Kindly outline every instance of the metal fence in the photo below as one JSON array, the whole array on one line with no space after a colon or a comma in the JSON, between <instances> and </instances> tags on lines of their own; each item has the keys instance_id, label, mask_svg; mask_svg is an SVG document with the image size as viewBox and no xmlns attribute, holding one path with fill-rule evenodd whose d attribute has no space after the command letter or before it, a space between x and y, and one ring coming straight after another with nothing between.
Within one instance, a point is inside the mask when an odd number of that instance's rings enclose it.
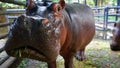
<instances>
[{"instance_id":1,"label":"metal fence","mask_svg":"<svg viewBox=\"0 0 120 68\"><path fill-rule=\"evenodd\" d=\"M6 9L8 10L0 11L0 15L5 15L8 21L4 23L0 23L0 28L7 27L11 24L10 19L14 19L18 17L18 16L15 15L24 14L25 13L25 9ZM19 63L22 59L18 59L13 57L11 57L7 55L8 56L6 56L2 59L0 59L0 68L16 68L17 67ZM3 34L0 34L0 40L3 39L7 38L8 33L7 32ZM4 53L4 45L1 49L0 47L0 55L3 51ZM11 16L11 14L12 14L12 15Z\"/></svg>"},{"instance_id":2,"label":"metal fence","mask_svg":"<svg viewBox=\"0 0 120 68\"><path fill-rule=\"evenodd\" d=\"M118 21L118 17L120 17L120 6L114 6L110 7L105 7L104 10L104 18L105 28L107 28L107 25L111 23L116 23L114 22ZM112 17L115 16L115 20L110 20L108 19L111 15ZM111 13L110 11L111 9ZM112 11L113 9L113 13Z\"/></svg>"},{"instance_id":3,"label":"metal fence","mask_svg":"<svg viewBox=\"0 0 120 68\"><path fill-rule=\"evenodd\" d=\"M116 21L120 20L120 6L114 6L110 7L106 7L98 8L93 8L94 13L96 22L95 21L96 27L96 29L99 31L104 31L103 34L104 32L103 36L103 39L107 39L108 34L110 35L111 34L107 32L111 31L113 29L113 25Z\"/></svg>"}]
</instances>

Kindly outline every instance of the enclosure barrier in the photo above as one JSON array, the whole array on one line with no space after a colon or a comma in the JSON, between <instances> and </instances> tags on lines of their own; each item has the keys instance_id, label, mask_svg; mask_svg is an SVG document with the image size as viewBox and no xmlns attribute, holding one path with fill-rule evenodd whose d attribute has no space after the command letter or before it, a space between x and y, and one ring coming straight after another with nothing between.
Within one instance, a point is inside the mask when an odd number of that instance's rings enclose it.
<instances>
[{"instance_id":1,"label":"enclosure barrier","mask_svg":"<svg viewBox=\"0 0 120 68\"><path fill-rule=\"evenodd\" d=\"M108 7L96 8L98 7L94 8L93 7L94 16L98 18L96 18L94 19L100 20L104 21L101 23L105 23L102 25L104 25L104 29L107 29L107 25L110 23L115 23L118 19L119 16L120 18L120 6L111 6L113 7ZM115 20L110 20L107 18L111 16L116 16ZM113 10L113 12L109 12L112 11ZM104 19L101 18L102 16L103 18ZM115 12L115 10L116 10L116 11Z\"/></svg>"},{"instance_id":2,"label":"enclosure barrier","mask_svg":"<svg viewBox=\"0 0 120 68\"><path fill-rule=\"evenodd\" d=\"M120 16L120 6L114 6L110 7L104 7L100 8L102 7L97 7L93 8L93 9L94 14L95 18L96 23L95 21L96 27L96 29L99 31L103 31L104 35L103 33L103 39L107 39L107 32L112 30L113 26L112 26L108 24L112 24L119 20L120 20L119 18ZM111 21L110 19L111 17ZM113 20L113 18L114 18L114 19Z\"/></svg>"},{"instance_id":3,"label":"enclosure barrier","mask_svg":"<svg viewBox=\"0 0 120 68\"><path fill-rule=\"evenodd\" d=\"M21 14L25 13L25 9L8 9L0 11L0 15L4 15L13 14Z\"/></svg>"},{"instance_id":4,"label":"enclosure barrier","mask_svg":"<svg viewBox=\"0 0 120 68\"><path fill-rule=\"evenodd\" d=\"M0 28L6 27L10 25L11 23L9 21L10 19L14 19L18 17L18 16L15 15L18 14L24 14L25 13L25 9L8 9L5 11L0 11L0 15L5 15L8 21L9 22L4 23L0 23ZM21 61L23 59L19 59L8 56L6 56L2 59L0 59L0 68L16 68ZM3 39L7 38L8 33L7 32L3 34L0 34L0 40ZM0 55L3 51L4 53L4 45L1 49L0 47ZM16 16L11 16L11 14L14 15Z\"/></svg>"},{"instance_id":5,"label":"enclosure barrier","mask_svg":"<svg viewBox=\"0 0 120 68\"><path fill-rule=\"evenodd\" d=\"M118 19L119 16L120 18L120 6L115 6L111 7L106 7L104 10L104 21L105 27L104 28L106 29L108 24L111 23L115 23ZM110 20L112 21L108 20L109 15L110 16L116 16L116 17L115 21L114 21ZM112 9L117 11L114 13L112 13L108 12Z\"/></svg>"},{"instance_id":6,"label":"enclosure barrier","mask_svg":"<svg viewBox=\"0 0 120 68\"><path fill-rule=\"evenodd\" d=\"M21 62L19 61L23 59L18 59L11 57L7 55L8 56L6 56L2 59L0 61L0 68L16 68L16 66ZM5 27L11 24L9 23L0 23L0 28ZM7 37L8 33L7 33L0 35L0 39L3 39ZM0 47L0 53L4 52L4 45L1 49Z\"/></svg>"},{"instance_id":7,"label":"enclosure barrier","mask_svg":"<svg viewBox=\"0 0 120 68\"><path fill-rule=\"evenodd\" d=\"M95 20L96 30L101 31L103 31L103 25L100 25L104 23L104 18L101 17L104 17L104 7L94 7L96 8L92 8L94 14Z\"/></svg>"},{"instance_id":8,"label":"enclosure barrier","mask_svg":"<svg viewBox=\"0 0 120 68\"><path fill-rule=\"evenodd\" d=\"M110 23L111 24L112 24L116 22L117 20L118 22L118 17L120 17L120 6L114 6L110 7L106 7L104 10L104 31L106 32L110 30L112 28L114 27L112 26L113 27L108 27ZM115 17L115 20L109 20L109 17ZM104 37L104 39L107 39L107 33ZM112 10L115 12L110 12ZM120 20L120 19L119 18L119 20Z\"/></svg>"}]
</instances>

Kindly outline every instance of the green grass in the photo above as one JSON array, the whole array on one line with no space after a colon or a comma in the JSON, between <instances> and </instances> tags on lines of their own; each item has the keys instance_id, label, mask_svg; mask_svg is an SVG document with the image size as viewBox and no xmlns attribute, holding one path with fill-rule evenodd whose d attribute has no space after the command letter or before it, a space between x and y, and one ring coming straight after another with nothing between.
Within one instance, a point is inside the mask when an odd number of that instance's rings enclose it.
<instances>
[{"instance_id":1,"label":"green grass","mask_svg":"<svg viewBox=\"0 0 120 68\"><path fill-rule=\"evenodd\" d=\"M109 67L109 63L110 57L109 58L110 52L109 42L108 41L95 39L95 41L94 39L92 43L91 41L91 44L87 47L86 51L86 55L88 59L89 62L91 62L91 65L96 67L97 68L105 67L104 68L107 66Z\"/></svg>"},{"instance_id":2,"label":"green grass","mask_svg":"<svg viewBox=\"0 0 120 68\"><path fill-rule=\"evenodd\" d=\"M74 68L119 68L120 66L120 58L119 60L120 56L120 52L114 52L110 50L109 41L97 39L94 39L87 47L85 53L87 59L83 61L77 61L74 57ZM60 68L64 68L64 61L62 57L60 55L59 58L57 60L57 67ZM45 62L40 62L36 64L34 64L35 66L35 68L47 68L47 66ZM26 61L26 63L24 62L20 63L24 65L23 67L18 67L21 68L25 68L25 67L27 63Z\"/></svg>"},{"instance_id":3,"label":"green grass","mask_svg":"<svg viewBox=\"0 0 120 68\"><path fill-rule=\"evenodd\" d=\"M25 68L26 65L28 61L28 59L24 59L17 68Z\"/></svg>"}]
</instances>

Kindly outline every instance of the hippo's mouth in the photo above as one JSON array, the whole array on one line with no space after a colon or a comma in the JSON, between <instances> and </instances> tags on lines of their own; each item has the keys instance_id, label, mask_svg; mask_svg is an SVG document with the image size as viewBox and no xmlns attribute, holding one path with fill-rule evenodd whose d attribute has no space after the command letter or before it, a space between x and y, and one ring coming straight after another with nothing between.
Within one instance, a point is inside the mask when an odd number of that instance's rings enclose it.
<instances>
[{"instance_id":1,"label":"hippo's mouth","mask_svg":"<svg viewBox=\"0 0 120 68\"><path fill-rule=\"evenodd\" d=\"M28 46L24 47L22 47L10 50L7 51L8 54L15 57L22 58L29 58L38 60L47 61L47 58L43 53L36 49L32 47Z\"/></svg>"}]
</instances>

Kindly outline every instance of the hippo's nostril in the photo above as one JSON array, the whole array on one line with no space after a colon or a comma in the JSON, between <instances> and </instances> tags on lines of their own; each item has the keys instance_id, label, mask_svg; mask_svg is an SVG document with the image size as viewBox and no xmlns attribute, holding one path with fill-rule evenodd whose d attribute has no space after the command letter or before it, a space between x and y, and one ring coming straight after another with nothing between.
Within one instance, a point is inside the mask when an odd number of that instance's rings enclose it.
<instances>
[{"instance_id":1,"label":"hippo's nostril","mask_svg":"<svg viewBox=\"0 0 120 68\"><path fill-rule=\"evenodd\" d=\"M24 24L25 26L29 25L28 21L24 21Z\"/></svg>"}]
</instances>

